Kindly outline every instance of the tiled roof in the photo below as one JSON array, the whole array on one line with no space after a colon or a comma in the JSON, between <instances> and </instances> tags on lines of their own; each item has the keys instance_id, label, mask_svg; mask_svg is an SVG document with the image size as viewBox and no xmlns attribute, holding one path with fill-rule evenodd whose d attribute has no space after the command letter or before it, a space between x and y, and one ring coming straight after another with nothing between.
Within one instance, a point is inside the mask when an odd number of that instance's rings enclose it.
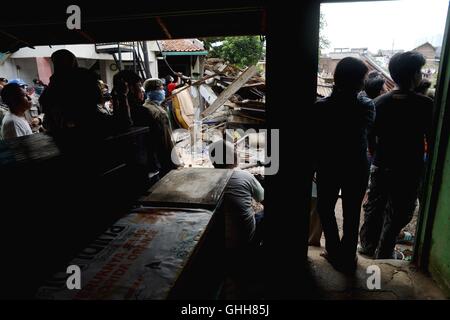
<instances>
[{"instance_id":1,"label":"tiled roof","mask_svg":"<svg viewBox=\"0 0 450 320\"><path fill-rule=\"evenodd\" d=\"M205 51L204 47L200 41L196 39L177 39L175 40L163 40L159 42L161 46L162 51L181 52L186 52Z\"/></svg>"}]
</instances>

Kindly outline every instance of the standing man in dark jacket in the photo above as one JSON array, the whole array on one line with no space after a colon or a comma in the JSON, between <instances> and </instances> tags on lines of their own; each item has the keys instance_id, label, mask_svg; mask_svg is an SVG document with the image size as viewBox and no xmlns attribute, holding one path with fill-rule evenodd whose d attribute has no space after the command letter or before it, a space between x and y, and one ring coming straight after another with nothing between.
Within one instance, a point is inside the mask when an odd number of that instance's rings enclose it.
<instances>
[{"instance_id":1,"label":"standing man in dark jacket","mask_svg":"<svg viewBox=\"0 0 450 320\"><path fill-rule=\"evenodd\" d=\"M369 173L369 163L367 157L367 135L374 118L374 105L369 99L361 99L358 95L362 88L368 69L364 62L356 58L348 57L341 60L336 67L334 75L335 86L331 95L316 102L314 107L315 121L317 128L315 146L317 173L317 187L318 197L317 208L322 224L326 241L326 251L322 254L336 269L345 272L354 272L356 268L356 254L361 205L366 190ZM341 189L342 196L344 224L343 229L343 236L340 240L334 209Z\"/></svg>"},{"instance_id":2,"label":"standing man in dark jacket","mask_svg":"<svg viewBox=\"0 0 450 320\"><path fill-rule=\"evenodd\" d=\"M371 180L368 197L368 202L365 207L364 223L360 231L361 243L360 253L373 256L378 259L390 259L394 257L396 238L403 227L407 225L411 219L415 209L419 186L423 172L425 142L429 136L433 103L431 99L414 91L419 84L422 77L421 69L426 63L425 59L419 52L407 52L394 55L391 59L389 65L389 71L398 88L375 99L376 113L376 118L373 132L376 138L375 154L371 174ZM391 206L390 210L385 210L388 200Z\"/></svg>"},{"instance_id":3,"label":"standing man in dark jacket","mask_svg":"<svg viewBox=\"0 0 450 320\"><path fill-rule=\"evenodd\" d=\"M146 80L145 85L150 97L144 102L145 97L142 79L135 73L129 70L122 70L114 76L113 80L114 84L112 94L114 105L114 111L119 108L123 110L129 108L132 121L134 126L149 127L149 132L147 144L148 148L148 165L149 177L153 183L160 179L171 170L179 168L181 164L175 152L172 153L174 146L171 135L172 134L168 121L167 113L157 104L164 100L165 96L162 86L162 83L158 78L151 82Z\"/></svg>"},{"instance_id":4,"label":"standing man in dark jacket","mask_svg":"<svg viewBox=\"0 0 450 320\"><path fill-rule=\"evenodd\" d=\"M175 145L172 139L172 131L168 113L166 110L161 104L165 99L165 94L162 81L158 79L150 79L144 82L144 89L149 94L143 106L147 109L153 122L153 125L150 129L152 137L152 145L154 149L154 158L159 172L159 176L162 177L171 170L179 168L181 163L175 150Z\"/></svg>"}]
</instances>

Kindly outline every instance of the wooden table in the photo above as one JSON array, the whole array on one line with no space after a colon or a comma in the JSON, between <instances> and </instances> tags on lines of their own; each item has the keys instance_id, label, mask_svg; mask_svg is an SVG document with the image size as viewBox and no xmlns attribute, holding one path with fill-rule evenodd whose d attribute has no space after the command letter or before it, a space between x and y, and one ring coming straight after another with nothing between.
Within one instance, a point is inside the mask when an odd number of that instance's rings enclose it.
<instances>
[{"instance_id":1,"label":"wooden table","mask_svg":"<svg viewBox=\"0 0 450 320\"><path fill-rule=\"evenodd\" d=\"M159 206L166 206L184 208L204 208L212 210L218 207L227 183L231 176L233 170L225 169L203 168L182 168L184 169L173 170L166 175L151 188L146 196L142 197L139 201L142 205Z\"/></svg>"}]
</instances>

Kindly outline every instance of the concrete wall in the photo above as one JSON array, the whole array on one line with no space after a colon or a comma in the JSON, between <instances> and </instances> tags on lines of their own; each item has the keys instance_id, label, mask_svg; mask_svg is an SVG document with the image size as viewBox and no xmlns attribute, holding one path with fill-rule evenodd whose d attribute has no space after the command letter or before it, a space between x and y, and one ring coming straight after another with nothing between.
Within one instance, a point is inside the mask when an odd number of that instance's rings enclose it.
<instances>
[{"instance_id":1,"label":"concrete wall","mask_svg":"<svg viewBox=\"0 0 450 320\"><path fill-rule=\"evenodd\" d=\"M110 90L112 90L113 82L113 76L119 71L115 71L111 70L111 65L115 65L114 61L110 61L100 60L100 76L103 81L108 84Z\"/></svg>"},{"instance_id":2,"label":"concrete wall","mask_svg":"<svg viewBox=\"0 0 450 320\"><path fill-rule=\"evenodd\" d=\"M48 46L36 46L35 49L27 48L23 48L14 53L2 64L0 64L0 77L4 77L8 79L21 78L27 82L31 83L32 79L38 77L38 70L35 58L49 58L53 52L62 49L66 49L74 53L78 60L80 66L88 68L99 59L100 61L100 76L112 89L112 78L117 71L112 71L110 65L115 63L111 54L97 54L95 51L95 45L87 45L58 45L50 47ZM149 66L152 77L159 77L157 55L159 51L155 41L148 41ZM122 53L122 57L123 61L131 61L133 56L129 53ZM198 61L192 70L199 73L200 66ZM20 66L20 70L17 70L16 64ZM142 58L143 52L139 49Z\"/></svg>"},{"instance_id":3,"label":"concrete wall","mask_svg":"<svg viewBox=\"0 0 450 320\"><path fill-rule=\"evenodd\" d=\"M16 66L13 60L9 58L2 64L0 64L0 77L4 77L8 79L18 78Z\"/></svg>"},{"instance_id":4,"label":"concrete wall","mask_svg":"<svg viewBox=\"0 0 450 320\"><path fill-rule=\"evenodd\" d=\"M9 58L3 65L0 65L0 76L7 78L9 80L16 78L20 78L29 84L32 84L32 80L35 78L38 78L38 70L36 60L35 58L17 59L13 59Z\"/></svg>"},{"instance_id":5,"label":"concrete wall","mask_svg":"<svg viewBox=\"0 0 450 320\"><path fill-rule=\"evenodd\" d=\"M0 65L0 77L4 77L10 80L16 78L20 78L29 84L31 84L33 79L38 77L38 67L35 58L27 58L13 59L9 59L5 61L5 63ZM118 72L111 70L110 65L115 63L114 61L108 60L100 60L100 75L102 80L104 81L112 88L112 81L114 74ZM80 66L89 68L91 66L96 62L96 60L86 59L79 59ZM48 83L48 79L45 77L39 77L45 82L43 83ZM156 69L153 65L152 74L155 72L157 73L157 66ZM17 70L17 64L21 68ZM150 63L151 69L152 67L152 63ZM50 77L51 73L51 69L49 75Z\"/></svg>"},{"instance_id":6,"label":"concrete wall","mask_svg":"<svg viewBox=\"0 0 450 320\"><path fill-rule=\"evenodd\" d=\"M52 49L48 46L36 46L35 49L27 48L23 48L14 53L11 57L14 58L20 58L43 57L50 57L52 53L58 50L62 49L66 49L70 51L78 58L92 59L103 60L113 60L113 57L109 54L100 54L96 53L95 49L95 45L91 44L85 45L62 45L52 46Z\"/></svg>"},{"instance_id":7,"label":"concrete wall","mask_svg":"<svg viewBox=\"0 0 450 320\"><path fill-rule=\"evenodd\" d=\"M199 76L202 77L201 72L201 56L192 56L193 61L195 62L193 68L191 64L191 76L193 73L197 73L201 75Z\"/></svg>"},{"instance_id":8,"label":"concrete wall","mask_svg":"<svg viewBox=\"0 0 450 320\"><path fill-rule=\"evenodd\" d=\"M155 41L147 41L147 46L149 51L152 51L159 52L159 48L157 42Z\"/></svg>"},{"instance_id":9,"label":"concrete wall","mask_svg":"<svg viewBox=\"0 0 450 320\"><path fill-rule=\"evenodd\" d=\"M158 64L157 60L156 55L158 52L152 51L148 51L149 59L149 64L150 72L153 78L160 76L158 75L159 71L158 68Z\"/></svg>"}]
</instances>

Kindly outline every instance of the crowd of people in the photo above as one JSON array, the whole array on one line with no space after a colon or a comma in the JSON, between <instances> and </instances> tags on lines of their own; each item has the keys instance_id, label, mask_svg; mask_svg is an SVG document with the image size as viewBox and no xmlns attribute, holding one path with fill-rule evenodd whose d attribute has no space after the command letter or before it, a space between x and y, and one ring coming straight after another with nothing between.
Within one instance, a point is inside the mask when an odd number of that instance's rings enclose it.
<instances>
[{"instance_id":1,"label":"crowd of people","mask_svg":"<svg viewBox=\"0 0 450 320\"><path fill-rule=\"evenodd\" d=\"M410 222L417 205L417 200L425 166L426 148L430 135L433 101L423 88L430 88L422 79L422 68L427 61L419 52L405 52L394 55L390 60L389 69L392 78L397 85L395 89L385 93L383 78L376 72L368 73L368 68L363 61L352 57L343 58L336 67L334 75L334 87L331 95L316 102L313 109L315 122L317 126L314 155L317 187L317 204L316 208L325 237L325 250L322 255L339 271L352 273L356 270L357 262L358 234L360 239L359 252L375 259L389 259L396 258L395 245L398 237L404 227ZM339 196L342 196L343 218L343 236L340 237L335 214L335 206ZM361 207L364 211L364 223L359 231ZM318 237L311 236L309 240L317 242Z\"/></svg>"},{"instance_id":2,"label":"crowd of people","mask_svg":"<svg viewBox=\"0 0 450 320\"><path fill-rule=\"evenodd\" d=\"M168 95L161 79L141 79L135 72L126 70L119 71L114 77L112 91L99 77L95 72L78 66L77 57L71 52L64 49L55 51L51 57L54 72L46 86L37 78L31 87L21 79L8 80L0 77L0 109L1 139L10 139L28 135L38 132L45 132L53 136L92 137L105 137L128 129L132 126L140 126L149 127L150 134L147 142L149 159L149 176L157 180L172 169L177 168L182 164L173 151L173 142L167 107L163 103ZM76 88L76 94L68 95L68 88ZM176 87L171 86L171 91Z\"/></svg>"},{"instance_id":3,"label":"crowd of people","mask_svg":"<svg viewBox=\"0 0 450 320\"><path fill-rule=\"evenodd\" d=\"M46 86L39 80L35 80L32 89L23 81L19 79L9 81L0 77L2 128L2 139L11 139L43 131L56 137L74 137L78 140L85 138L105 137L134 126L149 127L146 144L148 148L148 175L152 184L172 170L181 167L182 163L176 154L172 137L171 107L170 98L175 89L189 84L190 79L179 72L161 79L156 78L144 79L131 70L121 70L114 75L112 89L93 72L78 66L77 58L72 52L62 49L54 52L51 57L54 72ZM231 245L245 246L247 241L255 243L256 221L252 216L251 197L261 201L263 197L263 190L259 182L247 171L235 170L226 191L226 204L234 208L231 217ZM67 96L68 88L76 88L76 94ZM238 163L233 163L226 168L236 168ZM261 213L256 217L262 217Z\"/></svg>"},{"instance_id":4,"label":"crowd of people","mask_svg":"<svg viewBox=\"0 0 450 320\"><path fill-rule=\"evenodd\" d=\"M323 256L339 271L354 272L357 264L358 235L360 239L359 252L377 259L389 259L394 257L396 240L401 231L411 219L417 204L418 192L422 180L430 130L433 101L430 97L430 83L423 79L421 70L426 61L419 52L403 52L393 56L389 64L390 75L398 87L386 93L383 76L377 71L369 72L366 64L361 60L351 57L344 58L336 66L333 91L330 96L317 101L313 108L316 131L314 145L315 180L314 188L317 205L315 211L321 219L312 219L316 235L309 239L320 246L320 235L323 229L326 242ZM182 75L176 74L177 81L171 76L161 79L143 79L133 71L123 70L114 75L112 90L92 72L78 66L76 57L69 50L58 50L51 56L54 72L47 87L37 79L32 88L19 79L11 81L0 77L1 98L0 102L1 132L3 140L44 131L55 136L69 132L86 133L92 136L106 136L134 125L149 127L149 176L158 179L181 165L173 149L169 107L164 103L174 90L184 84ZM225 203L233 214L230 221L235 240L244 246L261 242L260 228L263 214L254 215L251 209L251 198L262 202L264 190L251 174L235 170L225 192ZM339 195L343 199L343 236L340 237L335 215L335 206ZM67 88L76 88L78 93L67 99ZM364 211L364 223L359 230L361 207ZM229 168L237 167L235 162Z\"/></svg>"}]
</instances>

